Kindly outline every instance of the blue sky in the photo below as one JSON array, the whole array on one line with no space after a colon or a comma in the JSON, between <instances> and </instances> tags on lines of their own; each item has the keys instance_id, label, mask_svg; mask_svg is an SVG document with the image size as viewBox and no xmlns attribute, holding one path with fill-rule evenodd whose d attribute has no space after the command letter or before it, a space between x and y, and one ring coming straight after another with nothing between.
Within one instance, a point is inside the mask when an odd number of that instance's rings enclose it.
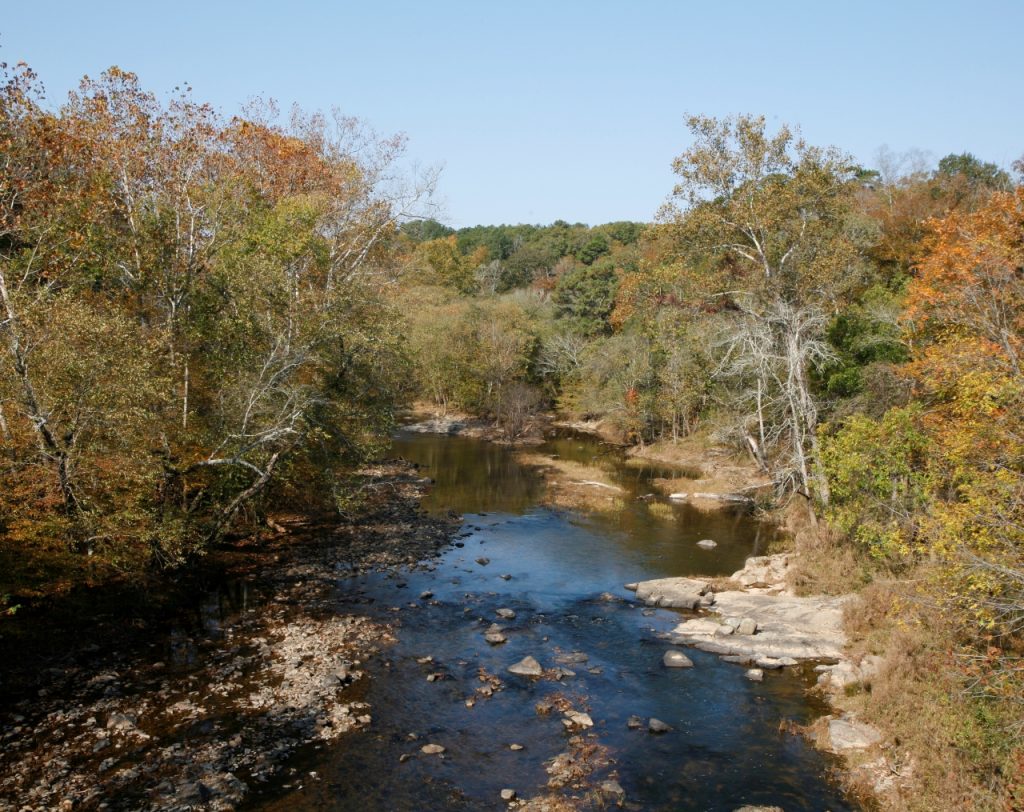
<instances>
[{"instance_id":1,"label":"blue sky","mask_svg":"<svg viewBox=\"0 0 1024 812\"><path fill-rule=\"evenodd\" d=\"M411 162L443 165L439 194L450 224L651 219L672 187L671 159L687 147L684 114L765 113L772 122L798 123L811 143L838 145L868 165L880 146L923 149L937 157L966 150L1006 166L1024 153L1024 71L1016 43L1024 26L1024 0L1016 2L753 2L556 2L261 2L21 2L7 1L0 17L0 61L27 61L42 77L51 100L58 103L83 74L95 75L112 64L137 72L146 87L160 94L187 80L200 98L231 114L257 93L315 110L338 106L385 133L406 132Z\"/></svg>"}]
</instances>

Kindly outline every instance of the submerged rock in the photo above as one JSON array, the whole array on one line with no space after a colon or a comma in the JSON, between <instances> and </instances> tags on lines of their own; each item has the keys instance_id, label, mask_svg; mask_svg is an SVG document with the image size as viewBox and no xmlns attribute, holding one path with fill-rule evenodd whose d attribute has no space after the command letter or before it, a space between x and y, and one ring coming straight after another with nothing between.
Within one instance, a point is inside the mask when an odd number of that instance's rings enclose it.
<instances>
[{"instance_id":1,"label":"submerged rock","mask_svg":"<svg viewBox=\"0 0 1024 812\"><path fill-rule=\"evenodd\" d=\"M704 549L713 549L717 547L717 542L710 539L704 539L697 542L696 545L697 546Z\"/></svg>"},{"instance_id":2,"label":"submerged rock","mask_svg":"<svg viewBox=\"0 0 1024 812\"><path fill-rule=\"evenodd\" d=\"M599 788L602 793L613 796L620 801L625 797L625 792L621 785L616 780L607 780L602 783Z\"/></svg>"},{"instance_id":3,"label":"submerged rock","mask_svg":"<svg viewBox=\"0 0 1024 812\"><path fill-rule=\"evenodd\" d=\"M421 752L428 755L438 755L444 753L446 749L443 745L432 743L421 746Z\"/></svg>"},{"instance_id":4,"label":"submerged rock","mask_svg":"<svg viewBox=\"0 0 1024 812\"><path fill-rule=\"evenodd\" d=\"M746 678L752 681L759 682L763 681L764 677L764 673L762 669L758 668L750 668L745 673Z\"/></svg>"},{"instance_id":5,"label":"submerged rock","mask_svg":"<svg viewBox=\"0 0 1024 812\"><path fill-rule=\"evenodd\" d=\"M671 726L661 720L652 717L648 723L648 731L655 734L665 733L674 730Z\"/></svg>"},{"instance_id":6,"label":"submerged rock","mask_svg":"<svg viewBox=\"0 0 1024 812\"><path fill-rule=\"evenodd\" d=\"M500 617L504 619L511 620L515 619L516 615L515 611L509 608L498 608L495 613Z\"/></svg>"}]
</instances>

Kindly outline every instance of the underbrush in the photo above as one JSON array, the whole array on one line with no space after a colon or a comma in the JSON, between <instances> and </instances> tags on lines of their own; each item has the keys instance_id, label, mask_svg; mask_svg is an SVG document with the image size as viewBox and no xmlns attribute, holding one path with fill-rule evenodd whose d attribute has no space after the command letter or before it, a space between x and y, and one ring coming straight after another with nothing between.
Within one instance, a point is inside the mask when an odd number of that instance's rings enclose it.
<instances>
[{"instance_id":1,"label":"underbrush","mask_svg":"<svg viewBox=\"0 0 1024 812\"><path fill-rule=\"evenodd\" d=\"M826 527L812 528L808 523L796 529L794 544L798 552L791 573L791 585L800 593L858 593L846 608L845 621L851 659L873 654L883 657L879 670L866 685L835 698L833 703L881 729L891 746L885 755L896 780L879 801L883 809L917 812L940 810L977 810L981 812L1016 812L1024 809L1024 739L1018 704L1005 691L1000 695L983 691L992 675L969 669L985 642L956 622L937 591L935 573L925 564L897 574L887 571ZM1012 675L1022 690L1020 671Z\"/></svg>"}]
</instances>

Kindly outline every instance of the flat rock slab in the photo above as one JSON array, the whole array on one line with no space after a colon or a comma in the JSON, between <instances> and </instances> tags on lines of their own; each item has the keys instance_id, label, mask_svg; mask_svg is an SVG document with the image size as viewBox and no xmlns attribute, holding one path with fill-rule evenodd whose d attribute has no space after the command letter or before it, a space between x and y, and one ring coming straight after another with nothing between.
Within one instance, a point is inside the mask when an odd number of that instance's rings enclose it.
<instances>
[{"instance_id":1,"label":"flat rock slab","mask_svg":"<svg viewBox=\"0 0 1024 812\"><path fill-rule=\"evenodd\" d=\"M702 596L708 591L709 581L682 577L671 577L640 582L636 584L636 594L638 599L644 601L647 605L674 608L693 609L700 605Z\"/></svg>"},{"instance_id":2,"label":"flat rock slab","mask_svg":"<svg viewBox=\"0 0 1024 812\"><path fill-rule=\"evenodd\" d=\"M798 597L729 591L716 594L715 609L724 620L723 625L706 618L697 619L678 624L669 637L674 644L690 645L716 654L744 658L771 667L775 660L787 665L790 660L841 659L846 641L842 626L843 605L849 597ZM718 627L747 618L756 621L757 634L723 634Z\"/></svg>"},{"instance_id":3,"label":"flat rock slab","mask_svg":"<svg viewBox=\"0 0 1024 812\"><path fill-rule=\"evenodd\" d=\"M847 717L830 720L828 730L829 734L830 750L836 753L843 753L855 750L865 749L881 741L882 736L878 730L871 726Z\"/></svg>"}]
</instances>

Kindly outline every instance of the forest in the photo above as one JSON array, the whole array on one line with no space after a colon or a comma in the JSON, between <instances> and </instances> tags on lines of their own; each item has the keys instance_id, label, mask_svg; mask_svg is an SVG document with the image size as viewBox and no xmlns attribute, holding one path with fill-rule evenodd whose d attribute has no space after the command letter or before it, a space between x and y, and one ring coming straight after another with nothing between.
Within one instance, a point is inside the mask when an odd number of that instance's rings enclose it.
<instances>
[{"instance_id":1,"label":"forest","mask_svg":"<svg viewBox=\"0 0 1024 812\"><path fill-rule=\"evenodd\" d=\"M758 497L761 511L796 515L792 544L803 553L807 589L862 592L874 611L855 623L864 650L901 652L900 674L874 688L871 713L917 755L921 799L1010 810L1024 803L1024 161L1006 169L966 152L940 158L883 151L866 167L834 148L807 144L795 127L770 127L763 116L689 117L689 145L672 163L676 184L649 223L447 226L429 215L434 178L402 175L403 139L381 137L354 119L256 103L229 120L182 88L164 100L115 67L52 107L31 69L4 66L0 101L0 609L8 615L47 595L121 579L151 579L192 565L226 536L249 533L282 508L320 513L345 511L354 467L381 456L401 415L414 403L491 420L508 442L526 436L541 415L601 423L620 443L724 446L754 462L774 485Z\"/></svg>"}]
</instances>

